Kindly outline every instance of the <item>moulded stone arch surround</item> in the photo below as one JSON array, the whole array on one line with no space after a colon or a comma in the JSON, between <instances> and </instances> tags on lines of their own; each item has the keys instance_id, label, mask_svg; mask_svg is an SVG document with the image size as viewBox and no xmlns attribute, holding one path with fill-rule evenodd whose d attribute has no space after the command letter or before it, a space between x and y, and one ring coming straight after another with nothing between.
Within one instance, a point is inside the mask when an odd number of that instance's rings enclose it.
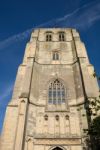
<instances>
[{"instance_id":1,"label":"moulded stone arch surround","mask_svg":"<svg viewBox=\"0 0 100 150\"><path fill-rule=\"evenodd\" d=\"M50 83L55 81L56 79L60 81L64 86L67 91L67 88L65 84L64 80L58 77L57 74L56 74L54 78L50 78L50 79L46 84L46 85L49 89L49 85Z\"/></svg>"}]
</instances>

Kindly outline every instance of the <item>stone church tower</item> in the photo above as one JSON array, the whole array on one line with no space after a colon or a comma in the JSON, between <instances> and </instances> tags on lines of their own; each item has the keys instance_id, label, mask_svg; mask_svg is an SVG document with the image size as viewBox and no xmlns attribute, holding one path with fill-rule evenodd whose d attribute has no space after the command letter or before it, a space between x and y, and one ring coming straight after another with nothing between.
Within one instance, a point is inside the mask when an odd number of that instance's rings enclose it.
<instances>
[{"instance_id":1,"label":"stone church tower","mask_svg":"<svg viewBox=\"0 0 100 150\"><path fill-rule=\"evenodd\" d=\"M92 65L90 64L84 44L80 39L79 33L75 29L65 28L48 28L42 29L33 30L30 41L27 44L23 61L21 65L19 66L17 76L13 93L12 99L8 105L5 118L1 139L1 143L0 150L82 150L86 148L85 141L86 134L82 131L88 128L88 123L86 114L86 110L84 104L87 98L92 99L98 96L98 85L96 80L93 76L94 69Z\"/></svg>"}]
</instances>

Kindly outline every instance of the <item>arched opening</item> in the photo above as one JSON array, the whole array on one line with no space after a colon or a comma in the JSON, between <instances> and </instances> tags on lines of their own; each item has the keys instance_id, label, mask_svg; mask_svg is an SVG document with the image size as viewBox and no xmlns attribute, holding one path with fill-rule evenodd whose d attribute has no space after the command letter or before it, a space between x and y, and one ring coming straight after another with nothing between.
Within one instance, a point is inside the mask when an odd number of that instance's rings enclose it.
<instances>
[{"instance_id":1,"label":"arched opening","mask_svg":"<svg viewBox=\"0 0 100 150\"><path fill-rule=\"evenodd\" d=\"M54 105L59 104L57 105L65 103L65 89L64 85L60 80L56 79L54 81L50 82L49 86L48 95L48 100L49 104L56 104Z\"/></svg>"},{"instance_id":2,"label":"arched opening","mask_svg":"<svg viewBox=\"0 0 100 150\"><path fill-rule=\"evenodd\" d=\"M63 149L59 147L55 147L55 148L51 150L63 150Z\"/></svg>"}]
</instances>

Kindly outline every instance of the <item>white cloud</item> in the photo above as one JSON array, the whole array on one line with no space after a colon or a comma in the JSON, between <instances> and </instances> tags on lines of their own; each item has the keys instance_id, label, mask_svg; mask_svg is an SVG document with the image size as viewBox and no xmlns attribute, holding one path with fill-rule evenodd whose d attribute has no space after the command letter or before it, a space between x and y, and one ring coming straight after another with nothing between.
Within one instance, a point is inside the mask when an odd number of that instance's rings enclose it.
<instances>
[{"instance_id":1,"label":"white cloud","mask_svg":"<svg viewBox=\"0 0 100 150\"><path fill-rule=\"evenodd\" d=\"M70 14L65 15L64 17L58 19L57 21L59 25L63 26L72 27L83 30L83 29L87 29L87 27L89 27L93 25L96 21L100 19L100 1L96 0L98 1L92 2L77 9L73 12Z\"/></svg>"},{"instance_id":2,"label":"white cloud","mask_svg":"<svg viewBox=\"0 0 100 150\"><path fill-rule=\"evenodd\" d=\"M96 21L100 19L100 1L96 0L95 2L92 2L76 9L76 10L71 13L66 15L63 17L56 19L54 19L45 23L39 25L34 28L45 27L53 27L57 26L62 27L71 27L83 30L83 29L87 29L85 28L92 26ZM33 29L32 27L31 29L29 29L23 32L8 38L9 39L5 39L5 40L0 42L0 49L2 49L10 45L15 42L20 41L21 41L28 38L31 33Z\"/></svg>"},{"instance_id":3,"label":"white cloud","mask_svg":"<svg viewBox=\"0 0 100 150\"><path fill-rule=\"evenodd\" d=\"M11 94L13 89L13 85L15 84L12 83L8 83L10 84L5 84L7 85L2 92L1 94L0 92L0 107L5 106L7 103L9 99L8 98Z\"/></svg>"}]
</instances>

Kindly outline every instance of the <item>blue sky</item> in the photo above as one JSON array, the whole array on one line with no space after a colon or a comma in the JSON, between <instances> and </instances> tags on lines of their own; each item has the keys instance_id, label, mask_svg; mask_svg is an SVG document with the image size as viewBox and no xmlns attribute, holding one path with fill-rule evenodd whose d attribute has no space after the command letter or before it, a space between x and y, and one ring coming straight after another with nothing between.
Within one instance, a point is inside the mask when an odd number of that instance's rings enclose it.
<instances>
[{"instance_id":1,"label":"blue sky","mask_svg":"<svg viewBox=\"0 0 100 150\"><path fill-rule=\"evenodd\" d=\"M7 1L1 0L0 3L0 131L1 133L2 126L5 110L6 107L11 98L12 92L17 71L19 64L21 64L24 53L26 43L27 43L30 37L30 34L33 28L42 27L71 27L75 28L80 32L81 38L85 43L90 60L90 61L95 67L95 69L98 75L100 75L100 0L45 0L5 0Z\"/></svg>"}]
</instances>

